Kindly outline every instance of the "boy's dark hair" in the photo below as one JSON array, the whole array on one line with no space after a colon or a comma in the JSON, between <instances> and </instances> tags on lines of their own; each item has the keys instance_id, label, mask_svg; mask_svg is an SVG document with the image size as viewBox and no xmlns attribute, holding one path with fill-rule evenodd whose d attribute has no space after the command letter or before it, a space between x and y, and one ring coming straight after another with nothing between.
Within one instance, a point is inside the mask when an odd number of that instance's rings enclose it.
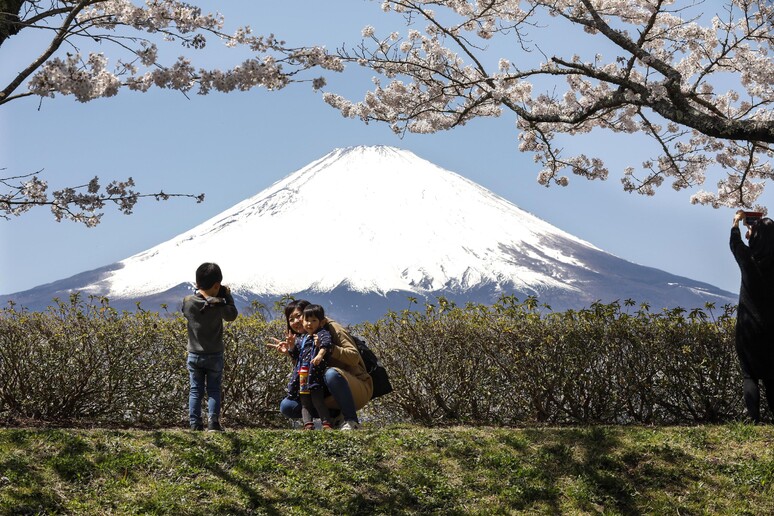
<instances>
[{"instance_id":1,"label":"boy's dark hair","mask_svg":"<svg viewBox=\"0 0 774 516\"><path fill-rule=\"evenodd\" d=\"M204 263L199 266L196 271L196 283L198 288L205 290L211 288L214 284L222 282L223 276L220 268L216 263Z\"/></svg>"},{"instance_id":2,"label":"boy's dark hair","mask_svg":"<svg viewBox=\"0 0 774 516\"><path fill-rule=\"evenodd\" d=\"M320 305L314 304L310 304L303 309L303 315L305 319L309 317L313 317L321 320L325 318L324 308Z\"/></svg>"}]
</instances>

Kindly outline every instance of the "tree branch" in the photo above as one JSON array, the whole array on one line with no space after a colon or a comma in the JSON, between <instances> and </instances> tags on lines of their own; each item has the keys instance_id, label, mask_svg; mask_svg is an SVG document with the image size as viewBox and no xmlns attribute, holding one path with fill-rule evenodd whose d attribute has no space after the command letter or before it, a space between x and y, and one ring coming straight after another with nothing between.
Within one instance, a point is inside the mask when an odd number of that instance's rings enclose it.
<instances>
[{"instance_id":1,"label":"tree branch","mask_svg":"<svg viewBox=\"0 0 774 516\"><path fill-rule=\"evenodd\" d=\"M66 39L69 33L69 29L79 13L87 6L102 0L81 0L71 8L64 11L69 13L46 50L26 68L15 77L0 93L0 106L12 99L11 95L26 79L55 53Z\"/></svg>"}]
</instances>

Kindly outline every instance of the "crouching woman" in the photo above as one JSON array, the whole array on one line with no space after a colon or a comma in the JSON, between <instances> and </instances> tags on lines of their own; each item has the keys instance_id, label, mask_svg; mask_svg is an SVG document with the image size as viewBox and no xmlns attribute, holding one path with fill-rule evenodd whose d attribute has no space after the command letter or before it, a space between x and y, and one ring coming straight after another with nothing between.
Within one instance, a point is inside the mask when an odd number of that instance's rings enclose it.
<instances>
[{"instance_id":1,"label":"crouching woman","mask_svg":"<svg viewBox=\"0 0 774 516\"><path fill-rule=\"evenodd\" d=\"M326 394L325 403L331 409L332 415L339 411L339 415L334 418L334 422L344 422L340 425L341 430L354 430L359 428L358 410L362 409L371 399L373 391L372 379L366 370L363 360L351 335L338 323L326 317L323 321L323 328L330 332L333 345L324 378ZM310 303L304 300L297 300L288 304L284 310L287 326L286 341L278 341L277 349L283 353L292 354L296 337L305 333L303 325L303 311ZM301 402L293 396L288 396L280 402L280 412L285 416L292 419L301 419Z\"/></svg>"}]
</instances>

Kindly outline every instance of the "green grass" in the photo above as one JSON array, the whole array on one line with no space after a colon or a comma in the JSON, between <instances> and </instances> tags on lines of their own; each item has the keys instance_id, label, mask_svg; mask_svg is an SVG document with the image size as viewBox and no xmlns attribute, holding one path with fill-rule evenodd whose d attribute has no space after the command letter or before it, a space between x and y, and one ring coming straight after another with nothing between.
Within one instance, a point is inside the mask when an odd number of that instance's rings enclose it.
<instances>
[{"instance_id":1,"label":"green grass","mask_svg":"<svg viewBox=\"0 0 774 516\"><path fill-rule=\"evenodd\" d=\"M401 426L347 433L267 430L231 430L219 435L179 430L147 431L0 429L0 514L283 514L763 514L774 514L774 427L730 424L718 426L680 427L595 427L506 429L480 428L431 429Z\"/></svg>"}]
</instances>

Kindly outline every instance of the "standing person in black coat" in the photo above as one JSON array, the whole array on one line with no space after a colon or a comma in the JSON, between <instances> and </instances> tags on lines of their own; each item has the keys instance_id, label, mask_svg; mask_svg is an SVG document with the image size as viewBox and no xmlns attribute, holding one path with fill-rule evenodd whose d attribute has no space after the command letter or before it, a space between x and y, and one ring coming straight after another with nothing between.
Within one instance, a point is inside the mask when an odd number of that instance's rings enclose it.
<instances>
[{"instance_id":1,"label":"standing person in black coat","mask_svg":"<svg viewBox=\"0 0 774 516\"><path fill-rule=\"evenodd\" d=\"M743 379L744 400L748 416L755 423L760 422L760 400L759 381L763 382L769 407L774 413L774 222L769 218L764 218L757 221L747 221L744 211L738 210L734 217L730 238L730 247L741 272L741 283L737 313L737 319L735 336L737 353L740 363ZM738 224L742 220L748 229L746 235L749 242L749 246L743 242Z\"/></svg>"}]
</instances>

